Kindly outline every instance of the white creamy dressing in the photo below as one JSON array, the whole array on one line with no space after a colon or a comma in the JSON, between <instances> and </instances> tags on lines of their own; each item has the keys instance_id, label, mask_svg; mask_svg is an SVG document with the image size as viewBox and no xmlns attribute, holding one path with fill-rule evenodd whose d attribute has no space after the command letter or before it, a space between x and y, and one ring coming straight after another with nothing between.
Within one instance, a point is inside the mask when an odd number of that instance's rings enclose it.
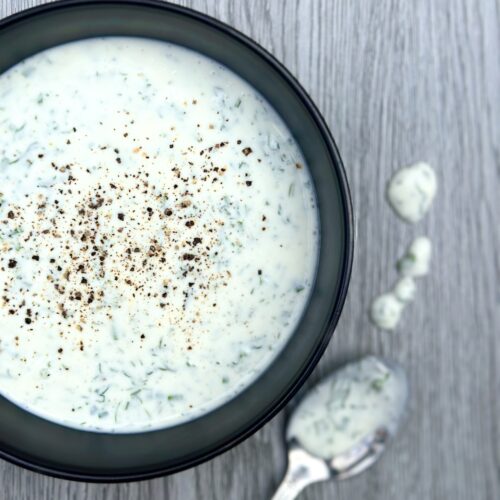
<instances>
[{"instance_id":1,"label":"white creamy dressing","mask_svg":"<svg viewBox=\"0 0 500 500\"><path fill-rule=\"evenodd\" d=\"M0 303L0 393L38 415L75 427L125 432L176 424L204 413L235 396L266 368L292 334L305 306L314 278L318 249L318 220L314 191L302 154L281 119L253 88L220 64L179 46L137 38L108 38L82 41L47 50L20 63L0 77L0 282L3 286Z\"/></svg>"},{"instance_id":2,"label":"white creamy dressing","mask_svg":"<svg viewBox=\"0 0 500 500\"><path fill-rule=\"evenodd\" d=\"M429 271L432 248L430 239L426 237L418 237L411 244L404 255L397 263L397 267L400 277L394 286L392 291L387 293L382 294L373 300L370 310L370 317L372 321L377 327L387 330L393 330L399 322L405 306L410 302L414 300L416 293L416 284L414 278L419 278L425 276Z\"/></svg>"},{"instance_id":3,"label":"white creamy dressing","mask_svg":"<svg viewBox=\"0 0 500 500\"><path fill-rule=\"evenodd\" d=\"M388 292L378 296L378 297L373 300L370 311L370 317L373 323L379 328L386 330L394 330L401 318L402 313L406 303L402 301L392 292Z\"/></svg>"},{"instance_id":4,"label":"white creamy dressing","mask_svg":"<svg viewBox=\"0 0 500 500\"><path fill-rule=\"evenodd\" d=\"M397 263L398 272L402 275L408 277L421 277L426 275L429 271L430 261L432 253L432 247L430 239L426 237L418 237L411 243L404 256Z\"/></svg>"},{"instance_id":5,"label":"white creamy dressing","mask_svg":"<svg viewBox=\"0 0 500 500\"><path fill-rule=\"evenodd\" d=\"M400 278L394 286L392 291L380 295L373 300L370 309L370 318L377 327L387 330L395 329L400 320L405 306L414 299L416 292L416 284L414 278L425 276L429 270L432 249L430 240L426 237L419 237L414 240L404 255L397 263L397 267ZM389 203L397 214L407 222L416 223L427 213L434 199L437 189L437 177L431 166L423 161L410 166L402 168L396 172L388 183L387 196Z\"/></svg>"},{"instance_id":6,"label":"white creamy dressing","mask_svg":"<svg viewBox=\"0 0 500 500\"><path fill-rule=\"evenodd\" d=\"M429 209L435 196L437 188L437 179L434 171L430 165L424 162L420 162L410 166L402 168L395 173L389 182L387 192L387 197L390 204L394 210L400 217L408 222L414 223L422 219Z\"/></svg>"},{"instance_id":7,"label":"white creamy dressing","mask_svg":"<svg viewBox=\"0 0 500 500\"><path fill-rule=\"evenodd\" d=\"M371 356L345 366L322 381L306 395L292 415L287 432L287 439L296 439L298 443L313 455L326 459L330 459L351 449L376 430L383 428L392 434L395 433L404 409L408 393L406 377L400 368L391 368L373 356Z\"/></svg>"},{"instance_id":8,"label":"white creamy dressing","mask_svg":"<svg viewBox=\"0 0 500 500\"><path fill-rule=\"evenodd\" d=\"M399 279L394 286L393 291L394 296L401 302L404 303L412 302L414 300L416 293L416 284L414 279L408 276L406 276Z\"/></svg>"}]
</instances>

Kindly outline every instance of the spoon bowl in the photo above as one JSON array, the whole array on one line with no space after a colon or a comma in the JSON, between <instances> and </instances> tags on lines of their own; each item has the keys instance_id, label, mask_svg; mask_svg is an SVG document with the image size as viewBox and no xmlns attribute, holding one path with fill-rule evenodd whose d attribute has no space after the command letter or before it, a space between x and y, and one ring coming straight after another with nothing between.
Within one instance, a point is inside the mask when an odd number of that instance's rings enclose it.
<instances>
[{"instance_id":1,"label":"spoon bowl","mask_svg":"<svg viewBox=\"0 0 500 500\"><path fill-rule=\"evenodd\" d=\"M369 357L362 360L358 364L369 361L381 365L397 378L398 383L401 384L401 392L397 401L399 407L395 409L398 417L387 422L387 425L382 425L370 430L350 448L327 459L317 456L306 449L297 438L293 437L287 441L288 449L288 467L284 479L271 500L293 500L306 486L315 482L331 479L340 480L352 477L371 467L381 456L391 438L396 434L407 403L408 393L408 388L406 376L401 366L394 362ZM302 400L307 400L307 395Z\"/></svg>"}]
</instances>

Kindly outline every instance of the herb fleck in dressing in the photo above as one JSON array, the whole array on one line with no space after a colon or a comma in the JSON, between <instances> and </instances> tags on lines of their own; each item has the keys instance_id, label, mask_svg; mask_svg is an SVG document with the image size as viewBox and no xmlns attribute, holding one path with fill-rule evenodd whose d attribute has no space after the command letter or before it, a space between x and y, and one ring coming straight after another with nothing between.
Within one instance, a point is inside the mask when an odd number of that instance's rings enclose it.
<instances>
[{"instance_id":1,"label":"herb fleck in dressing","mask_svg":"<svg viewBox=\"0 0 500 500\"><path fill-rule=\"evenodd\" d=\"M300 403L291 418L287 435L288 439L295 439L311 454L328 460L351 449L376 430L383 428L394 435L404 408L408 393L406 378L399 368L392 369L375 357L371 356L350 364L335 372L311 390Z\"/></svg>"},{"instance_id":2,"label":"herb fleck in dressing","mask_svg":"<svg viewBox=\"0 0 500 500\"><path fill-rule=\"evenodd\" d=\"M123 432L176 424L204 413L234 397L268 366L292 333L308 298L314 277L318 248L318 219L314 192L304 159L284 123L256 91L223 66L187 49L161 42L128 38L110 38L81 41L47 50L18 64L0 77L0 281L3 285L0 306L0 393L34 413L74 427Z\"/></svg>"},{"instance_id":3,"label":"herb fleck in dressing","mask_svg":"<svg viewBox=\"0 0 500 500\"><path fill-rule=\"evenodd\" d=\"M437 179L434 171L431 166L424 162L420 162L411 166L402 168L393 175L388 185L387 194L388 201L394 210L400 217L408 222L413 223L417 222L422 219L429 209L435 196L437 188Z\"/></svg>"}]
</instances>

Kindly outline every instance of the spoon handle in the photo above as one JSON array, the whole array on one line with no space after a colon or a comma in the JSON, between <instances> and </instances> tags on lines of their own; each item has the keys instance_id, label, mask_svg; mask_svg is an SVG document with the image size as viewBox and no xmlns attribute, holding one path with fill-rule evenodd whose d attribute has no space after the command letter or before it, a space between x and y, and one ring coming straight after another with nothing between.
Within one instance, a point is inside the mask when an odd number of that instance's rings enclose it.
<instances>
[{"instance_id":1,"label":"spoon handle","mask_svg":"<svg viewBox=\"0 0 500 500\"><path fill-rule=\"evenodd\" d=\"M285 475L278 489L271 500L294 500L305 487L312 483L325 480L330 477L330 470L323 460L314 457L301 448L295 447L291 447L288 456L288 467Z\"/></svg>"}]
</instances>

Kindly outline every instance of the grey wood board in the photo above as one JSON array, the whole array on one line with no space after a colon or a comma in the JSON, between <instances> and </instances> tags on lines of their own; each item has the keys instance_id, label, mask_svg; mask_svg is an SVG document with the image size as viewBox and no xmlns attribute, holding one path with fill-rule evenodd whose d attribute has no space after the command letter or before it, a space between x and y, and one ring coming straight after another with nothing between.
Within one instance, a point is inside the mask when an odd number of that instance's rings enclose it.
<instances>
[{"instance_id":1,"label":"grey wood board","mask_svg":"<svg viewBox=\"0 0 500 500\"><path fill-rule=\"evenodd\" d=\"M500 181L500 3L495 0L349 0L244 0L194 0L180 2L233 25L265 46L297 76L324 114L340 148L351 185L357 222L356 256L348 300L335 335L309 384L343 361L370 352L398 360L407 369L411 386L410 410L402 432L379 463L364 475L340 484L324 483L307 488L301 499L436 500L494 500L500 498L500 272ZM12 500L250 499L267 499L281 478L286 463L281 433L285 417L282 413L246 442L210 462L173 476L135 484L95 485L63 481L32 473L4 462L0 463L0 499ZM418 284L418 299L407 310L396 333L379 332L369 324L366 312L373 297L388 288L396 279L394 264L413 237L427 234L434 243L432 273ZM399 166L423 159L435 166L440 182L439 193L429 216L416 226L408 226L397 219L384 200L385 181ZM39 4L44 0L0 0L0 17Z\"/></svg>"}]
</instances>

